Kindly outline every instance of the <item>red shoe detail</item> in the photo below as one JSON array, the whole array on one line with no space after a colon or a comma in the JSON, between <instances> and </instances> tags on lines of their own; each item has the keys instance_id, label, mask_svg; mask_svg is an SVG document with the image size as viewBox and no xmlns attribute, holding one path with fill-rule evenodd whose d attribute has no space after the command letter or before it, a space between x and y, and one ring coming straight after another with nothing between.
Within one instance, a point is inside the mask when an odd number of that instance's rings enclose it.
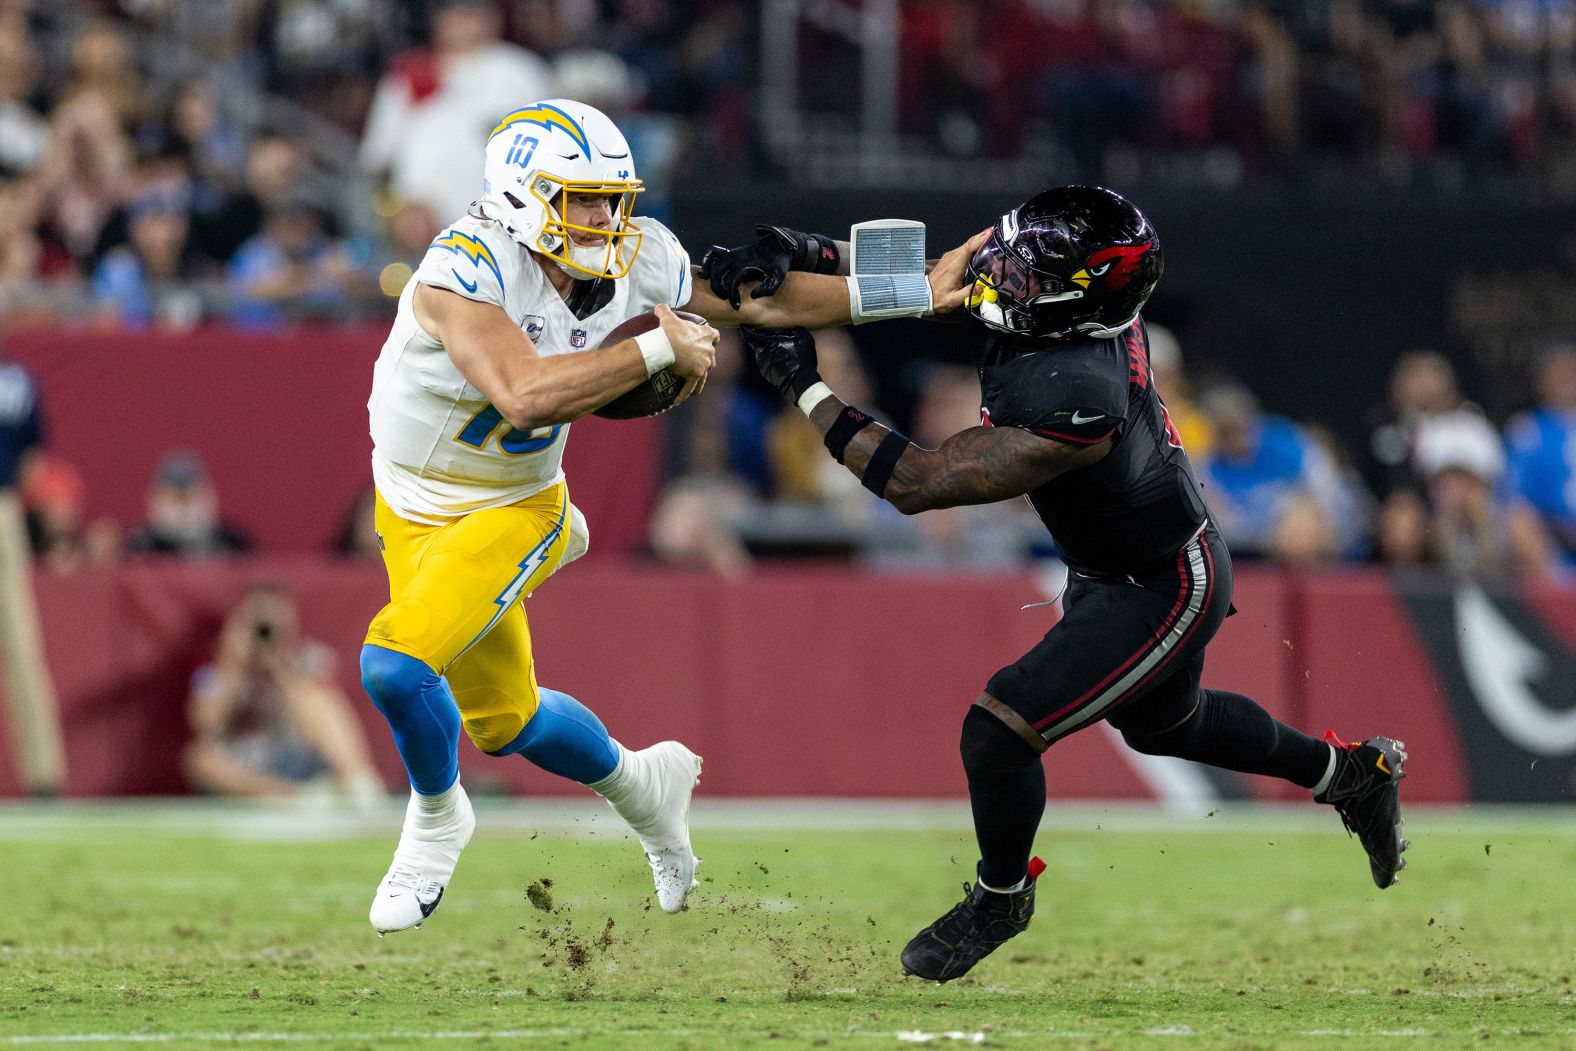
<instances>
[{"instance_id":1,"label":"red shoe detail","mask_svg":"<svg viewBox=\"0 0 1576 1051\"><path fill-rule=\"evenodd\" d=\"M1359 747L1359 743L1355 742L1349 743L1343 742L1333 730L1326 730L1322 739L1333 746L1345 750L1349 751Z\"/></svg>"},{"instance_id":2,"label":"red shoe detail","mask_svg":"<svg viewBox=\"0 0 1576 1051\"><path fill-rule=\"evenodd\" d=\"M1028 866L1028 876L1031 881L1037 881L1038 877L1045 871L1048 866L1044 861L1035 855L1031 860Z\"/></svg>"}]
</instances>

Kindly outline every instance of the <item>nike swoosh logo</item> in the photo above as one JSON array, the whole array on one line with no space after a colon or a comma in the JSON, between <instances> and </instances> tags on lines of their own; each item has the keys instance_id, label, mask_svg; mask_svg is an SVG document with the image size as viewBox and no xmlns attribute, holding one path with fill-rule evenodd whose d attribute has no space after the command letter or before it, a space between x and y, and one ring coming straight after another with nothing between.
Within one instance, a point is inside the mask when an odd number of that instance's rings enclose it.
<instances>
[{"instance_id":1,"label":"nike swoosh logo","mask_svg":"<svg viewBox=\"0 0 1576 1051\"><path fill-rule=\"evenodd\" d=\"M468 282L455 271L451 267L451 272L459 283L469 292L474 293L478 286L476 282Z\"/></svg>"},{"instance_id":2,"label":"nike swoosh logo","mask_svg":"<svg viewBox=\"0 0 1576 1051\"><path fill-rule=\"evenodd\" d=\"M1088 423L1096 421L1105 418L1105 414L1097 414L1090 416L1082 416L1080 411L1075 411L1071 417L1071 422L1076 425Z\"/></svg>"}]
</instances>

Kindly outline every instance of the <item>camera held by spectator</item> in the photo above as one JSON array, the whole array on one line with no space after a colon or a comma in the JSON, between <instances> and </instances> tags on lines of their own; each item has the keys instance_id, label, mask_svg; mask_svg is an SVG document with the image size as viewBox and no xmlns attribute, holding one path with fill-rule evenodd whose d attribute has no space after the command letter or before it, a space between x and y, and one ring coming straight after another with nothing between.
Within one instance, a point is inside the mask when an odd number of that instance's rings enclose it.
<instances>
[{"instance_id":1,"label":"camera held by spectator","mask_svg":"<svg viewBox=\"0 0 1576 1051\"><path fill-rule=\"evenodd\" d=\"M317 788L332 788L361 806L381 802L385 791L371 765L366 738L343 693L333 682L333 656L323 645L301 636L296 604L289 592L271 583L253 586L227 619L219 638L214 662L198 670L192 682L189 714L194 737L183 756L186 773L195 788L221 795L295 799Z\"/></svg>"}]
</instances>

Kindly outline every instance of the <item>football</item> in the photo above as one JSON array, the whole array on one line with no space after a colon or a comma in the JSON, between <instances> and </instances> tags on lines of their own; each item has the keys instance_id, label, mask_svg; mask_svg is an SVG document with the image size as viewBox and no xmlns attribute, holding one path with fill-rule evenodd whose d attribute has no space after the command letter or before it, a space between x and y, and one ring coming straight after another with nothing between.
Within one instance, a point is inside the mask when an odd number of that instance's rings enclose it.
<instances>
[{"instance_id":1,"label":"football","mask_svg":"<svg viewBox=\"0 0 1576 1051\"><path fill-rule=\"evenodd\" d=\"M609 419L632 419L653 416L671 409L684 384L683 378L669 368L660 371L592 412L596 416ZM616 327L600 345L605 348L613 346L657 327L659 323L655 313L647 313L633 317ZM675 311L678 317L699 324L706 324L705 319L691 313Z\"/></svg>"}]
</instances>

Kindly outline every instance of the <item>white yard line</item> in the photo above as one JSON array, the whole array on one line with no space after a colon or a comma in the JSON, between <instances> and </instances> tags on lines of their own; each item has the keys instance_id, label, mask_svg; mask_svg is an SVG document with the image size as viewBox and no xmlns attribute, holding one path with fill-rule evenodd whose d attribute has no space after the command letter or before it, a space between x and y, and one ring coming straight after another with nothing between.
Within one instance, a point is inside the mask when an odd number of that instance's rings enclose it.
<instances>
[{"instance_id":1,"label":"white yard line","mask_svg":"<svg viewBox=\"0 0 1576 1051\"><path fill-rule=\"evenodd\" d=\"M0 1046L36 1047L102 1044L157 1044L192 1042L212 1044L301 1043L340 1041L374 1042L390 1040L418 1040L424 1042L475 1041L525 1041L547 1039L571 1039L594 1035L627 1038L696 1038L738 1036L724 1031L681 1027L610 1030L556 1027L548 1028L489 1030L396 1030L380 1032L234 1032L218 1031L31 1034L0 1037ZM1111 1039L1129 1035L1183 1039L1221 1037L1218 1031L1180 1026L1148 1029L1137 1035L1124 1029L1105 1033L1087 1030L980 1031L866 1030L794 1030L791 1038L834 1041L854 1037L915 1043L982 1043L990 1039L1025 1040L1076 1040ZM1403 1039L1457 1038L1478 1033L1511 1036L1522 1030L1479 1028L1471 1030L1330 1028L1294 1030L1284 1036ZM1539 1030L1539 1037L1576 1037L1576 1028Z\"/></svg>"},{"instance_id":2,"label":"white yard line","mask_svg":"<svg viewBox=\"0 0 1576 1051\"><path fill-rule=\"evenodd\" d=\"M207 835L243 841L330 841L359 836L385 837L400 824L403 808L392 805L372 812L317 808L251 806L199 800L160 800L132 802L0 803L0 842L80 841L88 836L112 840L148 835L189 836ZM965 801L816 799L702 800L696 799L690 822L697 831L863 830L968 832L971 823ZM1127 802L1099 803L1051 803L1042 826L1045 831L1235 832L1272 829L1286 834L1327 832L1333 822L1327 809L1310 805L1275 805L1229 802L1193 811ZM482 834L566 833L587 838L621 838L628 830L599 800L572 798L478 799L477 808ZM1576 807L1446 807L1409 806L1409 830L1495 834L1514 827L1516 834L1566 839L1576 836Z\"/></svg>"}]
</instances>

